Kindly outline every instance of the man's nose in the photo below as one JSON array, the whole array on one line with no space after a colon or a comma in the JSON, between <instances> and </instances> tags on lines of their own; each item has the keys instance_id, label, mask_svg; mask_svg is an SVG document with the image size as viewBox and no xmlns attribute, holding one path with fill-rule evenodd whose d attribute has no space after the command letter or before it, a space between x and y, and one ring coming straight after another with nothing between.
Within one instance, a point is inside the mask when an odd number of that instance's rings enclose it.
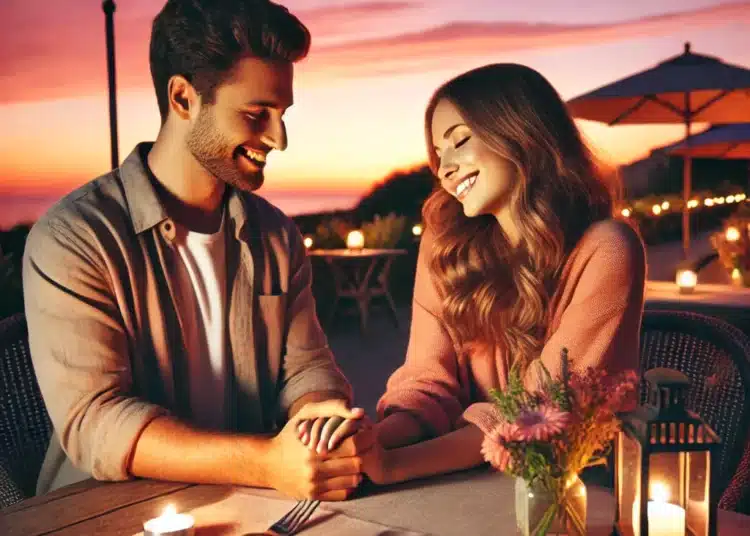
<instances>
[{"instance_id":1,"label":"man's nose","mask_svg":"<svg viewBox=\"0 0 750 536\"><path fill-rule=\"evenodd\" d=\"M283 151L287 148L287 137L285 125L283 121L279 120L269 122L267 130L262 136L263 143L276 150Z\"/></svg>"}]
</instances>

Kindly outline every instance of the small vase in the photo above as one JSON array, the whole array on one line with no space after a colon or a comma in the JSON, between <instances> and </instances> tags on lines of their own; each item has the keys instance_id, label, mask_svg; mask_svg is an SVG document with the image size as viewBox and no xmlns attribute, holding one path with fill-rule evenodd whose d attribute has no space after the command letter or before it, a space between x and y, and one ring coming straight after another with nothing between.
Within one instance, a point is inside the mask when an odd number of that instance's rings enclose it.
<instances>
[{"instance_id":1,"label":"small vase","mask_svg":"<svg viewBox=\"0 0 750 536\"><path fill-rule=\"evenodd\" d=\"M559 494L552 491L536 487L530 488L525 480L521 478L516 478L515 489L515 509L518 532L521 536L584 536L586 532L586 487L577 476L570 480L564 492Z\"/></svg>"}]
</instances>

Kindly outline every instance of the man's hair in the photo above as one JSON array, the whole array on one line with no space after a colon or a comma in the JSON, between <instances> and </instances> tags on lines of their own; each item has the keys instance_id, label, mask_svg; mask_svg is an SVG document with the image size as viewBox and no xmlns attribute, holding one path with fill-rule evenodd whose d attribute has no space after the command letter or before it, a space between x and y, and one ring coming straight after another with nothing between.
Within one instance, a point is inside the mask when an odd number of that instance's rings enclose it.
<instances>
[{"instance_id":1,"label":"man's hair","mask_svg":"<svg viewBox=\"0 0 750 536\"><path fill-rule=\"evenodd\" d=\"M168 0L153 22L150 46L150 68L162 122L166 121L169 109L168 100L168 82L172 76L181 75L193 85L206 103L213 103L216 88L228 79L238 61L247 57L296 62L306 57L310 47L310 34L307 28L284 7L268 0Z\"/></svg>"}]
</instances>

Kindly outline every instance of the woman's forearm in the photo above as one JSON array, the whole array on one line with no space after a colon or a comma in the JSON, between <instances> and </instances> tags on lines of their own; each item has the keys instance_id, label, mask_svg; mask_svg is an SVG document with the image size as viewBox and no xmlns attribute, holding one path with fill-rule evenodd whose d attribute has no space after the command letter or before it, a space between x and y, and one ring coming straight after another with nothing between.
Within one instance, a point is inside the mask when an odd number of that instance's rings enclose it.
<instances>
[{"instance_id":1,"label":"woman's forearm","mask_svg":"<svg viewBox=\"0 0 750 536\"><path fill-rule=\"evenodd\" d=\"M480 451L483 438L483 434L478 427L471 424L439 437L426 441L404 447L386 451L387 479L388 483L393 483L467 469L479 465L484 461Z\"/></svg>"},{"instance_id":2,"label":"woman's forearm","mask_svg":"<svg viewBox=\"0 0 750 536\"><path fill-rule=\"evenodd\" d=\"M418 442L423 436L423 431L419 421L406 412L397 412L389 415L383 420L375 425L376 434L379 442L385 449L393 449Z\"/></svg>"}]
</instances>

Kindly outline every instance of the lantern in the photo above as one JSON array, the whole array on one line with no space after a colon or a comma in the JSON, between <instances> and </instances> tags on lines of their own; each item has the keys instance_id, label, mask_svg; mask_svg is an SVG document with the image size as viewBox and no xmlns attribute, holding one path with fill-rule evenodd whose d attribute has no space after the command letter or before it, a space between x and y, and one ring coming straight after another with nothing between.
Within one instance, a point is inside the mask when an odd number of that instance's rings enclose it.
<instances>
[{"instance_id":1,"label":"lantern","mask_svg":"<svg viewBox=\"0 0 750 536\"><path fill-rule=\"evenodd\" d=\"M720 440L714 431L699 416L685 408L685 398L690 381L682 372L664 368L648 370L644 375L648 387L646 404L623 416L622 429L617 438L615 457L615 492L617 504L615 516L615 533L622 536L716 536L716 510L718 499L714 476L718 467Z\"/></svg>"}]
</instances>

